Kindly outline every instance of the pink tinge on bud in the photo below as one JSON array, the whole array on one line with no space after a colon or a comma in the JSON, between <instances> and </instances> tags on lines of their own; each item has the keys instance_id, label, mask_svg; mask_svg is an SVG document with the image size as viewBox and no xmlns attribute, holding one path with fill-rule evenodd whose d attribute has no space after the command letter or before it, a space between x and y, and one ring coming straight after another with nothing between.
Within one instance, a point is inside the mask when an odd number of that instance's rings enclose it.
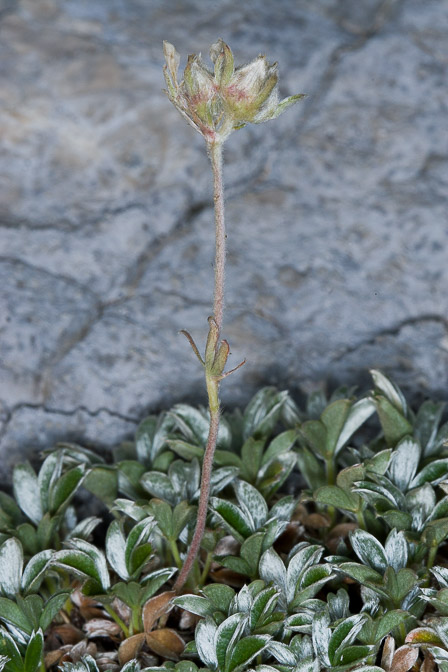
<instances>
[{"instance_id":1,"label":"pink tinge on bud","mask_svg":"<svg viewBox=\"0 0 448 672\"><path fill-rule=\"evenodd\" d=\"M164 42L164 52L166 61L165 74L168 90L168 96L175 106L193 127L204 136L207 142L222 142L234 131L248 123L260 123L279 116L285 109L299 100L303 95L293 96L279 103L277 88L278 79L277 64L268 64L265 56L259 56L250 63L235 69L233 55L230 47L221 39L211 46L210 55L215 68L213 73L204 66L200 55L189 55L182 82L178 85L177 74L180 57L171 43Z\"/></svg>"}]
</instances>

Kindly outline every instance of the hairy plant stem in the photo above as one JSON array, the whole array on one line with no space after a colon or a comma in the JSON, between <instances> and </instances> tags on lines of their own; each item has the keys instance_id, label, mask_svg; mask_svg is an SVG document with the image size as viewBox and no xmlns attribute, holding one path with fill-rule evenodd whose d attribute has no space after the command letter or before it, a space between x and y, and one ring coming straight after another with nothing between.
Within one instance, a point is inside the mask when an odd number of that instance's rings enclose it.
<instances>
[{"instance_id":1,"label":"hairy plant stem","mask_svg":"<svg viewBox=\"0 0 448 672\"><path fill-rule=\"evenodd\" d=\"M199 551L200 545L204 534L210 493L210 486L214 455L217 441L220 415L219 390L219 378L211 372L206 364L205 369L206 385L209 403L210 421L208 438L203 460L196 526L188 553L183 566L174 585L174 591L179 592L184 585ZM212 166L214 191L215 235L215 278L213 312L213 316L217 331L215 351L219 345L222 328L224 303L225 251L225 242L226 238L224 212L224 199L222 169L222 142L217 141L208 143L207 147Z\"/></svg>"}]
</instances>

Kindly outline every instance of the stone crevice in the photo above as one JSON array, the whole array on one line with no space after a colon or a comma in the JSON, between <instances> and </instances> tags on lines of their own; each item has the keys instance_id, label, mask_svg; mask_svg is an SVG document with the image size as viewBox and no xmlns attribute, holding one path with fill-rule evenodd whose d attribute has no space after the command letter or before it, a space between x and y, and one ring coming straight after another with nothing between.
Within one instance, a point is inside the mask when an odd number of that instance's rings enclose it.
<instances>
[{"instance_id":1,"label":"stone crevice","mask_svg":"<svg viewBox=\"0 0 448 672\"><path fill-rule=\"evenodd\" d=\"M380 330L370 337L342 350L335 356L331 358L330 363L334 363L339 362L349 355L355 353L365 347L373 346L378 339L386 337L397 337L405 327L412 326L417 326L421 324L433 322L442 325L448 335L448 319L436 313L429 313L427 314L406 318L394 325Z\"/></svg>"}]
</instances>

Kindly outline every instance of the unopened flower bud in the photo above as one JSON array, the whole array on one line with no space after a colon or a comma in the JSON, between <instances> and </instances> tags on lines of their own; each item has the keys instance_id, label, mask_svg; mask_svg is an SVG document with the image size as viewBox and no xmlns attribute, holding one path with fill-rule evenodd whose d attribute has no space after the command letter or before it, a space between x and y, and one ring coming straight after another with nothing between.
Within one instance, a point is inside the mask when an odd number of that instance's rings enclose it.
<instances>
[{"instance_id":1,"label":"unopened flower bud","mask_svg":"<svg viewBox=\"0 0 448 672\"><path fill-rule=\"evenodd\" d=\"M166 64L164 72L170 100L195 129L203 135L207 142L223 142L231 132L249 123L260 123L277 117L286 109L305 96L302 94L289 97L279 103L277 87L278 81L277 64L269 65L265 56L259 56L250 63L235 69L233 55L229 46L221 39L212 45L210 53L214 68L213 74L205 67L199 55L189 56L183 80L179 85L177 78L177 72L179 64L179 55L171 44L164 42L164 49Z\"/></svg>"}]
</instances>

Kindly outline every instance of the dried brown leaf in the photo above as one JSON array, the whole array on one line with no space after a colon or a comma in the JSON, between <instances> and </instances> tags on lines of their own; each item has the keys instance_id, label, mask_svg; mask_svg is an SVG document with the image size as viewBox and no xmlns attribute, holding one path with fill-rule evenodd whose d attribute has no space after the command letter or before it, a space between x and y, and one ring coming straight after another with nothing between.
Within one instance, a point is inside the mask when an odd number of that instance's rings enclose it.
<instances>
[{"instance_id":1,"label":"dried brown leaf","mask_svg":"<svg viewBox=\"0 0 448 672\"><path fill-rule=\"evenodd\" d=\"M406 645L404 645L397 649L394 655L390 672L408 672L413 666L418 658L419 652L418 648Z\"/></svg>"},{"instance_id":2,"label":"dried brown leaf","mask_svg":"<svg viewBox=\"0 0 448 672\"><path fill-rule=\"evenodd\" d=\"M95 618L85 623L83 627L89 638L98 637L109 637L113 639L117 639L122 631L118 624L108 619L102 618Z\"/></svg>"},{"instance_id":3,"label":"dried brown leaf","mask_svg":"<svg viewBox=\"0 0 448 672\"><path fill-rule=\"evenodd\" d=\"M121 666L133 659L137 657L145 641L145 633L140 633L129 637L122 642L118 650L118 660Z\"/></svg>"},{"instance_id":4,"label":"dried brown leaf","mask_svg":"<svg viewBox=\"0 0 448 672\"><path fill-rule=\"evenodd\" d=\"M201 617L186 610L182 610L179 622L179 630L194 630Z\"/></svg>"},{"instance_id":5,"label":"dried brown leaf","mask_svg":"<svg viewBox=\"0 0 448 672\"><path fill-rule=\"evenodd\" d=\"M215 582L219 583L223 583L233 587L240 588L247 582L244 576L233 571L225 568L219 567L218 569L214 569L210 572L209 577Z\"/></svg>"},{"instance_id":6,"label":"dried brown leaf","mask_svg":"<svg viewBox=\"0 0 448 672\"><path fill-rule=\"evenodd\" d=\"M83 595L79 589L73 592L71 596L71 600L78 608L81 615L86 621L95 618L104 618L104 613L102 609L101 610L101 605L97 601L90 597Z\"/></svg>"},{"instance_id":7,"label":"dried brown leaf","mask_svg":"<svg viewBox=\"0 0 448 672\"><path fill-rule=\"evenodd\" d=\"M390 672L394 655L395 649L395 641L393 637L389 635L386 639L383 646L383 650L381 662L381 666L386 672Z\"/></svg>"},{"instance_id":8,"label":"dried brown leaf","mask_svg":"<svg viewBox=\"0 0 448 672\"><path fill-rule=\"evenodd\" d=\"M238 555L240 547L240 544L230 535L226 535L219 540L215 548L214 554L218 555Z\"/></svg>"},{"instance_id":9,"label":"dried brown leaf","mask_svg":"<svg viewBox=\"0 0 448 672\"><path fill-rule=\"evenodd\" d=\"M146 641L147 645L154 653L167 659L177 661L185 648L185 642L176 631L166 628L153 631L146 633Z\"/></svg>"},{"instance_id":10,"label":"dried brown leaf","mask_svg":"<svg viewBox=\"0 0 448 672\"><path fill-rule=\"evenodd\" d=\"M159 618L169 611L172 607L171 603L172 599L176 594L174 591L166 591L148 600L143 607L143 625L146 633L150 632Z\"/></svg>"},{"instance_id":11,"label":"dried brown leaf","mask_svg":"<svg viewBox=\"0 0 448 672\"><path fill-rule=\"evenodd\" d=\"M421 672L434 672L436 668L436 665L433 657L430 653L429 651L425 650L424 653L424 660L421 666L420 671Z\"/></svg>"},{"instance_id":12,"label":"dried brown leaf","mask_svg":"<svg viewBox=\"0 0 448 672\"><path fill-rule=\"evenodd\" d=\"M71 624L60 624L51 627L46 639L47 646L52 649L60 647L61 644L64 645L68 644L73 645L84 639L85 635L80 629Z\"/></svg>"}]
</instances>

